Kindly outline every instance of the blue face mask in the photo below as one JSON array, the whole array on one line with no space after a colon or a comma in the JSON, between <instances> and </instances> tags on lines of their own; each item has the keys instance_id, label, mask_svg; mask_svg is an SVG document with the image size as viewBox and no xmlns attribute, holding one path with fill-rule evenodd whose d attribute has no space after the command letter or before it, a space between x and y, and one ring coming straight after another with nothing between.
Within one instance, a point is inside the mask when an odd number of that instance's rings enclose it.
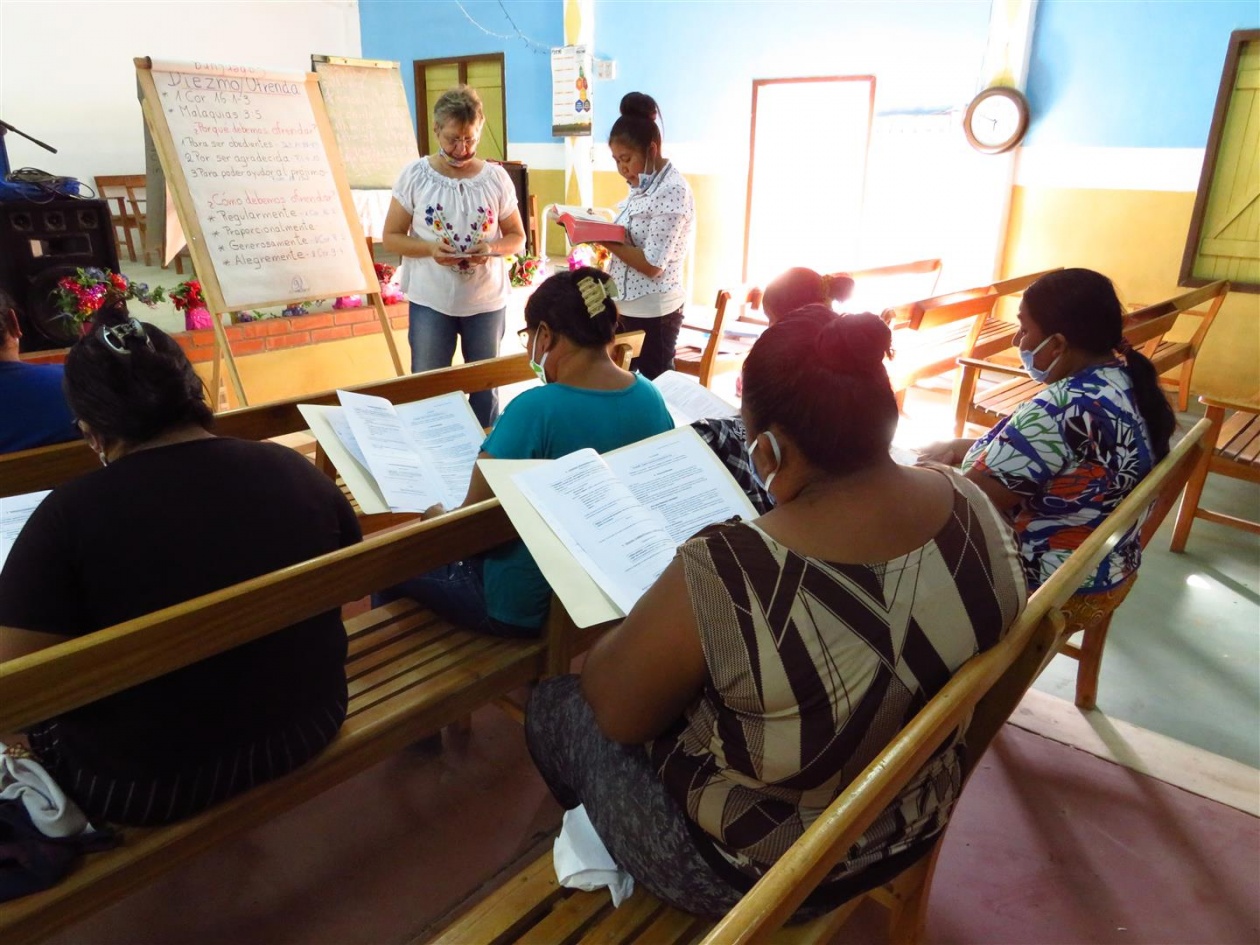
<instances>
[{"instance_id":1,"label":"blue face mask","mask_svg":"<svg viewBox=\"0 0 1260 945\"><path fill-rule=\"evenodd\" d=\"M745 446L748 453L751 474L754 482L768 497L771 506L777 503L770 491L770 487L779 470L781 463L781 453L777 440L771 431L766 431L762 434L761 433ZM767 437L776 463L775 468L764 481L757 469L754 453L757 439L763 435Z\"/></svg>"},{"instance_id":2,"label":"blue face mask","mask_svg":"<svg viewBox=\"0 0 1260 945\"><path fill-rule=\"evenodd\" d=\"M1052 339L1048 336L1034 349L1030 350L1019 349L1019 355L1023 366L1031 378L1040 383L1045 383L1046 379L1053 370L1059 359L1057 356L1045 370L1036 368L1034 362L1036 354Z\"/></svg>"}]
</instances>

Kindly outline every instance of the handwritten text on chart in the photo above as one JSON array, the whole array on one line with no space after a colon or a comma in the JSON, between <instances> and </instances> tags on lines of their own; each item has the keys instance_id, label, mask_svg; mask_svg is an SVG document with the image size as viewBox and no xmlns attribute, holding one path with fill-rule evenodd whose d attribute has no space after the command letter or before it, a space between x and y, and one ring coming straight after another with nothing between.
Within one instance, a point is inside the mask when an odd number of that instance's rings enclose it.
<instances>
[{"instance_id":1,"label":"handwritten text on chart","mask_svg":"<svg viewBox=\"0 0 1260 945\"><path fill-rule=\"evenodd\" d=\"M296 298L294 286L301 284L303 296L335 296L364 290L364 276L304 80L301 76L251 75L225 70L223 74L154 71L158 97L227 306L257 305Z\"/></svg>"}]
</instances>

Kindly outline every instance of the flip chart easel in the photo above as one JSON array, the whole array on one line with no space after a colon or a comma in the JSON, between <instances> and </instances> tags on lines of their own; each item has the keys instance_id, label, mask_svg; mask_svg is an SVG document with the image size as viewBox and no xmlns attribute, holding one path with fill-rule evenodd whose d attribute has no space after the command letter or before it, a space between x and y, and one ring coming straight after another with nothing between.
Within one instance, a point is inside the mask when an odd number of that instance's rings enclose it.
<instances>
[{"instance_id":1,"label":"flip chart easel","mask_svg":"<svg viewBox=\"0 0 1260 945\"><path fill-rule=\"evenodd\" d=\"M405 374L319 88L314 73L276 73L254 68L202 63L178 63L135 59L143 109L213 321L217 348L211 384L217 399L222 361L241 405L249 404L221 319L222 314L248 308L286 305L358 293L372 298L397 375Z\"/></svg>"}]
</instances>

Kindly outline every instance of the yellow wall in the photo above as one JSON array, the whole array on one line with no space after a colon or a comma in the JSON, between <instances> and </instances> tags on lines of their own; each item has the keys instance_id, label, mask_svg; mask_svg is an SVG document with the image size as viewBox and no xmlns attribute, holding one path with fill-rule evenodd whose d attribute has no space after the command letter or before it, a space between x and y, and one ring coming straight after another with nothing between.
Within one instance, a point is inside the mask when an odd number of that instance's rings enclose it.
<instances>
[{"instance_id":1,"label":"yellow wall","mask_svg":"<svg viewBox=\"0 0 1260 945\"><path fill-rule=\"evenodd\" d=\"M252 405L394 377L395 373L383 336L378 333L356 337L238 357L236 361L247 396ZM395 330L394 336L405 366L409 363L409 349L405 330ZM195 364L196 371L209 386L211 380L212 362ZM237 406L235 398L229 394L229 406Z\"/></svg>"},{"instance_id":2,"label":"yellow wall","mask_svg":"<svg viewBox=\"0 0 1260 945\"><path fill-rule=\"evenodd\" d=\"M1126 303L1151 303L1179 293L1177 282L1195 194L1186 192L1018 187L1014 189L1003 272L1010 276L1058 265L1090 267L1111 277ZM1260 294L1233 292L1226 300L1207 339L1192 382L1196 393L1212 392L1222 396L1260 397ZM1189 333L1179 324L1179 334Z\"/></svg>"}]
</instances>

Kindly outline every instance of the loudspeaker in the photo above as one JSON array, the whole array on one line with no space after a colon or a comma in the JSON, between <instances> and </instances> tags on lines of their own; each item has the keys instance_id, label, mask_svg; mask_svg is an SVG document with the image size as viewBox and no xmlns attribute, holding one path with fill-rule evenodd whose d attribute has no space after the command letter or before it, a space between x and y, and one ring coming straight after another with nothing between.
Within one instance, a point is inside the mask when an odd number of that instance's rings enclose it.
<instances>
[{"instance_id":1,"label":"loudspeaker","mask_svg":"<svg viewBox=\"0 0 1260 945\"><path fill-rule=\"evenodd\" d=\"M23 335L22 351L65 347L76 341L76 331L67 319L59 317L48 297L61 278L74 274L76 269L94 267L119 272L117 244L108 204L105 200L65 198L42 201L0 201L0 285L11 293L17 302Z\"/></svg>"}]
</instances>

